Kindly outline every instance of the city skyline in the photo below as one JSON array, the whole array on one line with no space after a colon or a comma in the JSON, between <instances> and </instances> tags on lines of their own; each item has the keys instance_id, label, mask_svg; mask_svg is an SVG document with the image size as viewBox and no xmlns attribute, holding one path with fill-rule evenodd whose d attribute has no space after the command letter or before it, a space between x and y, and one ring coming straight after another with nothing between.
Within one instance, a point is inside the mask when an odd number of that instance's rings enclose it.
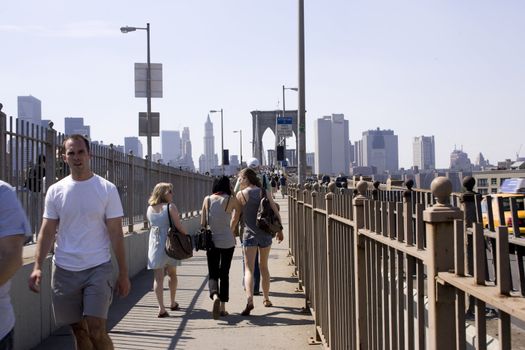
<instances>
[{"instance_id":1,"label":"city skyline","mask_svg":"<svg viewBox=\"0 0 525 350\"><path fill-rule=\"evenodd\" d=\"M51 119L58 130L63 130L64 117L82 116L91 129L92 139L120 145L125 136L137 136L138 113L146 110L145 98L134 98L133 63L146 60L146 36L143 30L122 35L119 28L126 25L142 27L151 22L151 62L163 64L164 99L153 98L151 110L160 112L161 130L182 130L183 125L191 128L194 142L192 155L195 161L203 152L202 116L212 109L224 109L224 148L238 155L238 141L231 131L241 129L247 137L251 132L251 110L268 110L282 108L282 86L297 87L297 2L269 0L263 3L216 2L178 3L159 1L154 6L119 1L76 4L55 0L43 3L34 1L6 3L2 10L4 20L0 30L4 50L0 96L6 114L16 116L17 96L34 95L42 101L42 119ZM329 3L305 2L306 71L306 132L308 153L314 149L314 122L325 115L344 114L349 121L350 142L355 143L363 131L379 128L393 130L399 138L399 167L412 166L412 139L420 135L435 135L436 168L448 167L451 153L457 144L473 159L480 152L492 163L509 158L514 159L521 143L522 106L525 72L521 59L525 52L521 15L525 7L521 1L509 1L504 3L435 1L425 3L391 2L358 3L336 0ZM286 91L286 109L297 109L297 92ZM245 136L243 144L245 157L250 156L251 140ZM214 134L220 135L219 114L213 114ZM266 149L270 149L274 142L268 131L263 140ZM153 153L160 152L160 138L153 137ZM504 136L509 142L494 144Z\"/></svg>"}]
</instances>

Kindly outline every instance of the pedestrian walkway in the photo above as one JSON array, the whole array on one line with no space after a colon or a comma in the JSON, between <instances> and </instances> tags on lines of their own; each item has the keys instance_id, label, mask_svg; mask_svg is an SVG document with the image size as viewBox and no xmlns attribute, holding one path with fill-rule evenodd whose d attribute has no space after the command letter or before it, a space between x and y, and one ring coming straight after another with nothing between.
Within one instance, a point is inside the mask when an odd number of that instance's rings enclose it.
<instances>
[{"instance_id":1,"label":"pedestrian walkway","mask_svg":"<svg viewBox=\"0 0 525 350\"><path fill-rule=\"evenodd\" d=\"M246 349L252 347L259 349L306 349L318 350L322 347L308 345L308 338L315 336L312 316L304 312L305 300L303 294L295 291L298 285L296 277L292 277L294 267L289 265L288 250L288 208L286 200L280 199L276 199L280 206L285 230L285 239L280 245L274 242L269 261L270 272L272 276L270 298L275 306L268 308L264 307L262 295L253 297L255 307L251 316L245 317L240 315L247 301L241 284L242 274L242 256L240 246L236 247L230 274L230 301L226 306L231 315L215 320L211 317L211 303L208 292L207 266L205 253L200 252L178 269L179 285L176 298L181 306L181 311L170 311L170 317L162 319L156 317L158 312L156 300L152 289L153 275L151 271L144 271L132 280L132 291L127 298L114 300L108 320L108 328L116 349ZM67 328L62 328L34 349L40 350L73 349L73 339ZM169 300L167 286L165 286L165 300Z\"/></svg>"}]
</instances>

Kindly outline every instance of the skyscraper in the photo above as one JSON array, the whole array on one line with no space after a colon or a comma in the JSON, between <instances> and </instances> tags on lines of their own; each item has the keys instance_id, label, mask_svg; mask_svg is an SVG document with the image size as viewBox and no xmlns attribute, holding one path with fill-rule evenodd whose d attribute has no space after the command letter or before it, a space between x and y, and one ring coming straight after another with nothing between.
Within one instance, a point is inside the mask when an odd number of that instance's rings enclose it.
<instances>
[{"instance_id":1,"label":"skyscraper","mask_svg":"<svg viewBox=\"0 0 525 350\"><path fill-rule=\"evenodd\" d=\"M451 170L462 171L472 171L472 164L469 157L468 157L467 153L463 152L463 150L454 149L450 156L450 168Z\"/></svg>"},{"instance_id":2,"label":"skyscraper","mask_svg":"<svg viewBox=\"0 0 525 350\"><path fill-rule=\"evenodd\" d=\"M361 152L356 158L358 162L358 166L364 166L375 167L375 174L382 174L386 172L394 172L398 170L398 138L392 130L381 130L378 128L375 130L369 130L362 133L363 136L361 142L356 142L356 153Z\"/></svg>"},{"instance_id":3,"label":"skyscraper","mask_svg":"<svg viewBox=\"0 0 525 350\"><path fill-rule=\"evenodd\" d=\"M316 123L315 142L315 172L318 174L323 174L336 175L340 173L349 174L350 160L349 148L350 143L349 138L349 125L348 120L344 119L344 114L332 114L331 116L327 116L317 119Z\"/></svg>"},{"instance_id":4,"label":"skyscraper","mask_svg":"<svg viewBox=\"0 0 525 350\"><path fill-rule=\"evenodd\" d=\"M434 136L422 136L418 137L414 137L413 144L413 165L418 167L421 170L428 170L435 169L435 149Z\"/></svg>"},{"instance_id":5,"label":"skyscraper","mask_svg":"<svg viewBox=\"0 0 525 350\"><path fill-rule=\"evenodd\" d=\"M125 153L130 153L128 152L132 151L134 156L141 158L143 157L143 149L142 144L139 139L138 137L125 137L124 139L124 143Z\"/></svg>"},{"instance_id":6,"label":"skyscraper","mask_svg":"<svg viewBox=\"0 0 525 350\"><path fill-rule=\"evenodd\" d=\"M204 152L202 160L202 169L199 163L199 169L201 173L208 172L214 168L218 165L218 158L214 150L214 141L213 128L213 124L210 119L209 114L205 123L205 133L203 141L204 141Z\"/></svg>"},{"instance_id":7,"label":"skyscraper","mask_svg":"<svg viewBox=\"0 0 525 350\"><path fill-rule=\"evenodd\" d=\"M20 133L28 137L37 137L42 134L38 131L42 129L34 128L33 124L42 128L42 118L41 101L34 96L28 95L30 96L17 96L17 117L20 128ZM43 149L42 144L28 141L27 139L21 138L16 140L17 146L23 150L17 154L17 159L13 157L13 165L17 161L21 169L25 169L29 165L35 162L39 154L43 153Z\"/></svg>"},{"instance_id":8,"label":"skyscraper","mask_svg":"<svg viewBox=\"0 0 525 350\"><path fill-rule=\"evenodd\" d=\"M184 127L182 132L181 151L182 154L178 162L178 166L191 171L195 170L195 168L192 156L192 147L190 137L190 131L188 127Z\"/></svg>"},{"instance_id":9,"label":"skyscraper","mask_svg":"<svg viewBox=\"0 0 525 350\"><path fill-rule=\"evenodd\" d=\"M88 125L84 125L84 118L80 117L65 117L64 120L65 134L67 135L78 134L85 136L89 139L90 139L90 126Z\"/></svg>"},{"instance_id":10,"label":"skyscraper","mask_svg":"<svg viewBox=\"0 0 525 350\"><path fill-rule=\"evenodd\" d=\"M181 156L181 141L180 132L177 130L162 130L161 133L161 146L162 158L165 164L169 163L170 165L174 165Z\"/></svg>"},{"instance_id":11,"label":"skyscraper","mask_svg":"<svg viewBox=\"0 0 525 350\"><path fill-rule=\"evenodd\" d=\"M37 125L41 125L42 116L41 105L41 101L34 96L29 95L29 96L17 96L18 112L18 118L27 121L31 122Z\"/></svg>"}]
</instances>

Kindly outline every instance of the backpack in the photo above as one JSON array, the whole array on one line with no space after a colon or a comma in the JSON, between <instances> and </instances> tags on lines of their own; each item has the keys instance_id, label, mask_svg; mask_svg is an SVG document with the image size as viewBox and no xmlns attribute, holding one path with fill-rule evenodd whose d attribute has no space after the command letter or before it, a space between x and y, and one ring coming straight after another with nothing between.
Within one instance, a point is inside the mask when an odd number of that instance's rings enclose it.
<instances>
[{"instance_id":1,"label":"backpack","mask_svg":"<svg viewBox=\"0 0 525 350\"><path fill-rule=\"evenodd\" d=\"M267 197L265 189L261 189L261 198L257 212L256 222L256 226L273 237L283 228L277 216L273 210L271 206L270 201Z\"/></svg>"}]
</instances>

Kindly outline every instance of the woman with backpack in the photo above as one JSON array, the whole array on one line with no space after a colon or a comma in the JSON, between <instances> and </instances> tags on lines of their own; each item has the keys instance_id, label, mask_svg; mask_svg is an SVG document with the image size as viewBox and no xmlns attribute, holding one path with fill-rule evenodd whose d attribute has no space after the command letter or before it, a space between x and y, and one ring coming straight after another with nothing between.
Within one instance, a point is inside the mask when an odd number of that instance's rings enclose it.
<instances>
[{"instance_id":1,"label":"woman with backpack","mask_svg":"<svg viewBox=\"0 0 525 350\"><path fill-rule=\"evenodd\" d=\"M259 265L261 273L261 281L263 293L263 306L268 307L273 306L269 299L270 279L270 275L268 267L268 259L272 242L272 235L262 230L256 225L257 215L263 194L262 191L266 191L266 196L269 200L273 211L280 221L280 216L276 204L273 200L271 193L261 188L261 183L254 170L247 168L240 172L239 178L242 190L237 193L237 198L243 209L243 220L244 224L243 239L243 250L245 258L245 269L244 282L247 298L247 304L241 315L245 316L249 315L254 306L253 301L253 275L256 253L259 252ZM282 230L277 233L276 238L279 243L284 239Z\"/></svg>"},{"instance_id":2,"label":"woman with backpack","mask_svg":"<svg viewBox=\"0 0 525 350\"><path fill-rule=\"evenodd\" d=\"M212 233L213 248L206 252L209 277L209 289L210 297L213 301L212 312L213 319L217 319L221 316L229 315L225 308L225 304L229 301L229 272L235 247L235 239L234 230L238 223L241 210L240 204L233 195L229 178L224 175L214 180L211 195L205 197L202 206L201 225L204 227L209 226Z\"/></svg>"}]
</instances>

